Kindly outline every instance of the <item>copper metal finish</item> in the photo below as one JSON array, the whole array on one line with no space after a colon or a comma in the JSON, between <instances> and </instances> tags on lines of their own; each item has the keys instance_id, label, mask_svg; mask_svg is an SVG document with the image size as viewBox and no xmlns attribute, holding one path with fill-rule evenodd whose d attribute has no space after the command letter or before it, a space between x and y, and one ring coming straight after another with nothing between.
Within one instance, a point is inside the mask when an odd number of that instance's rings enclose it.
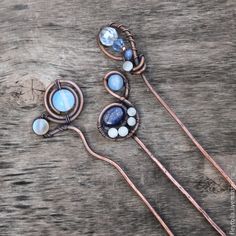
<instances>
[{"instance_id":1,"label":"copper metal finish","mask_svg":"<svg viewBox=\"0 0 236 236\"><path fill-rule=\"evenodd\" d=\"M148 81L145 75L143 74L140 75L149 89L153 94L159 102L174 119L178 124L184 132L191 140L198 149L207 160L213 165L215 169L219 171L220 173L224 178L231 186L235 191L236 189L236 185L234 182L225 172L217 163L198 142L187 128L181 121L177 116L171 109L168 105L160 96L154 89Z\"/></svg>"},{"instance_id":2,"label":"copper metal finish","mask_svg":"<svg viewBox=\"0 0 236 236\"><path fill-rule=\"evenodd\" d=\"M181 128L184 132L190 139L192 142L198 149L201 153L214 167L224 178L231 186L235 191L236 189L236 185L234 182L217 163L207 152L199 143L193 136L191 133L178 117L172 110L168 105L155 90L149 82L144 74L146 67L145 59L142 55L138 56L137 48L133 36L129 30L128 28L121 24L115 23L111 23L109 26L116 28L119 31L125 35L129 42L131 46L131 48L133 52L135 65L136 65L131 72L131 73L140 75L146 85L158 101L165 109L171 116ZM107 50L100 42L98 38L97 40L98 44L102 51L106 55L110 58L116 60L122 60L124 59L120 56L115 56L109 52Z\"/></svg>"},{"instance_id":3,"label":"copper metal finish","mask_svg":"<svg viewBox=\"0 0 236 236\"><path fill-rule=\"evenodd\" d=\"M74 126L69 125L67 128L70 130L73 130L78 133L87 151L93 156L98 159L106 162L113 166L122 176L128 184L138 196L139 196L143 203L144 203L154 216L160 223L165 230L168 235L171 236L175 236L160 216L156 211L151 205L145 197L138 189L130 179L121 167L115 162L111 160L104 156L98 154L93 151L88 144L86 139L80 129Z\"/></svg>"},{"instance_id":4,"label":"copper metal finish","mask_svg":"<svg viewBox=\"0 0 236 236\"><path fill-rule=\"evenodd\" d=\"M117 163L109 159L94 152L90 147L84 135L80 129L70 124L80 113L82 110L84 102L83 95L78 85L71 81L63 80L58 80L54 83L50 84L45 93L44 100L45 106L48 114L42 114L41 117L54 122L61 124L60 126L53 130L51 130L43 137L47 138L52 137L62 131L68 130L72 130L78 133L85 147L89 154L100 160L104 161L108 163L117 169L117 170L125 180L133 191L135 192L161 225L169 236L175 236L172 232L161 217L145 197L138 189L125 172ZM57 89L61 89L64 88L69 89L74 95L76 101L75 106L72 111L69 111L69 114L60 114L53 106L51 100L54 93ZM128 90L128 83L127 88Z\"/></svg>"},{"instance_id":5,"label":"copper metal finish","mask_svg":"<svg viewBox=\"0 0 236 236\"><path fill-rule=\"evenodd\" d=\"M135 132L132 132L132 134L127 135L127 139L129 137L133 137L133 138L141 148L145 151L148 156L160 169L166 176L180 191L190 202L205 218L210 224L220 235L224 236L226 235L220 228L210 217L203 209L193 198L184 188L170 173L161 163L150 151L144 144L135 134ZM113 103L104 108L100 115L98 119L98 128L101 133L104 137L108 138L104 131L102 125L101 127L102 117L103 115L106 110L111 107L115 105L119 105L119 103ZM112 73L110 71L104 78L104 84L108 92L112 95L115 93L111 91L107 85L107 80L111 74L115 73L117 73L116 71L112 71ZM129 93L124 93L128 96L123 97L119 96L116 93L114 97L118 98L121 102L126 101L131 102L129 101L128 101L128 97ZM127 77L124 83L129 84ZM119 74L124 78L126 77L120 73ZM135 131L136 131L138 127L136 127ZM123 138L119 140L123 140L125 138ZM125 85L128 87L130 86ZM113 140L115 139L110 139Z\"/></svg>"},{"instance_id":6,"label":"copper metal finish","mask_svg":"<svg viewBox=\"0 0 236 236\"><path fill-rule=\"evenodd\" d=\"M186 196L186 197L191 203L206 219L219 234L223 236L223 235L225 236L226 235L220 228L210 217L198 204L191 196L177 181L170 173L161 163L150 151L145 145L138 137L134 135L133 138L137 143L146 153L150 158L151 160L155 162L155 163L160 169L168 178L181 192L182 194Z\"/></svg>"}]
</instances>

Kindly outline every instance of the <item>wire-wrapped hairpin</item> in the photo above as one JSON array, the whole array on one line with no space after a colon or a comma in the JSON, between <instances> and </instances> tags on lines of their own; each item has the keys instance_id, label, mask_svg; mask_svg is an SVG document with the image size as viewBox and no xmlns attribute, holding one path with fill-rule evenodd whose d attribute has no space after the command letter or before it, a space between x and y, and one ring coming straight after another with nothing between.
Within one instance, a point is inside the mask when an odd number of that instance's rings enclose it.
<instances>
[{"instance_id":1,"label":"wire-wrapped hairpin","mask_svg":"<svg viewBox=\"0 0 236 236\"><path fill-rule=\"evenodd\" d=\"M143 55L139 55L136 46L133 36L128 28L121 24L116 23L112 23L108 25L103 27L102 27L97 37L97 41L99 46L103 53L107 55L110 58L119 61L124 61L123 66L123 70L132 74L140 75L146 85L150 91L155 97L158 101L166 110L173 118L202 154L220 173L224 178L231 186L236 191L236 185L234 182L224 171L199 143L193 136L191 133L168 105L154 89L147 79L144 74L146 67L145 59ZM130 47L125 47L125 41L121 37L122 34L127 41Z\"/></svg>"},{"instance_id":2,"label":"wire-wrapped hairpin","mask_svg":"<svg viewBox=\"0 0 236 236\"><path fill-rule=\"evenodd\" d=\"M193 198L170 173L163 165L151 152L145 145L138 137L135 132L137 131L139 123L139 115L137 111L133 105L128 99L129 93L129 86L128 79L121 73L117 71L112 71L105 75L104 80L104 85L107 91L113 96L119 100L119 103L113 103L105 107L101 113L98 119L98 128L102 135L107 138L116 141L120 141L132 137L137 143L146 153L151 160L155 163L166 176L181 192L191 203L206 219L212 226L220 235L226 235L220 228L201 207Z\"/></svg>"},{"instance_id":3,"label":"wire-wrapped hairpin","mask_svg":"<svg viewBox=\"0 0 236 236\"><path fill-rule=\"evenodd\" d=\"M71 81L65 80L57 80L50 84L45 93L44 100L44 104L46 109L46 113L44 113L33 121L32 128L35 134L45 137L45 138L52 137L56 134L62 131L68 130L72 130L78 133L87 151L94 157L98 159L106 162L113 166L118 171L128 184L139 197L146 206L154 216L160 223L165 230L170 236L175 236L161 217L145 197L138 189L120 166L115 162L104 156L98 154L91 149L82 131L77 127L71 124L79 115L81 113L84 103L83 95L81 90L77 84ZM50 130L49 121L54 122L60 125L56 129Z\"/></svg>"}]
</instances>

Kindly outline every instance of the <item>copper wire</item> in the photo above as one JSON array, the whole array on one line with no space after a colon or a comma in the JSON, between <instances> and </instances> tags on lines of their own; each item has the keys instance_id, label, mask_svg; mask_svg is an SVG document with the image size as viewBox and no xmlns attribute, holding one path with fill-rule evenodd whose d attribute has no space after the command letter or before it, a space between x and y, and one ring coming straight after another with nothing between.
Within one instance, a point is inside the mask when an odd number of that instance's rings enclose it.
<instances>
[{"instance_id":1,"label":"copper wire","mask_svg":"<svg viewBox=\"0 0 236 236\"><path fill-rule=\"evenodd\" d=\"M70 130L72 130L79 134L80 137L84 145L86 150L93 156L98 159L106 162L113 166L122 176L128 184L133 190L140 198L154 216L156 219L156 220L160 222L161 226L165 229L166 233L170 236L174 236L174 234L172 232L161 217L151 205L147 199L145 197L138 189L130 179L121 167L115 162L111 160L104 156L98 154L91 149L84 135L80 129L74 126L70 125L66 127Z\"/></svg>"},{"instance_id":2,"label":"copper wire","mask_svg":"<svg viewBox=\"0 0 236 236\"><path fill-rule=\"evenodd\" d=\"M174 112L168 105L161 97L149 82L144 74L146 67L145 59L143 55L138 56L138 53L135 41L133 35L128 28L121 24L116 23L112 23L108 25L119 30L123 33L124 33L130 44L133 52L134 58L135 67L134 67L132 72L131 73L138 75L140 75L146 85L158 101L165 109L181 128L185 134L189 137L192 142L206 159L210 162L213 166L223 177L231 186L235 191L236 189L236 185L235 183L230 177L220 166L208 153L199 143L195 138ZM108 57L112 59L120 61L124 59L120 56L115 56L107 50L106 49L100 42L98 38L97 37L97 41L100 48Z\"/></svg>"},{"instance_id":3,"label":"copper wire","mask_svg":"<svg viewBox=\"0 0 236 236\"><path fill-rule=\"evenodd\" d=\"M42 113L41 117L59 124L58 128L51 130L43 136L46 138L52 137L58 133L67 130L72 130L78 133L88 153L98 159L106 162L113 166L122 176L131 188L135 192L161 225L169 236L175 236L170 229L161 217L145 197L138 189L125 172L117 163L111 160L104 156L98 154L93 151L90 147L84 135L80 129L76 127L69 124L76 118L78 117L83 108L84 100L82 92L78 85L71 81L65 80L57 80L50 84L45 93L44 100L45 106L48 114ZM75 104L74 109L67 114L62 115L62 114L53 108L52 100L52 96L57 89L65 88L70 90L73 94L75 98ZM127 89L126 93L128 97L128 82L126 90Z\"/></svg>"},{"instance_id":4,"label":"copper wire","mask_svg":"<svg viewBox=\"0 0 236 236\"><path fill-rule=\"evenodd\" d=\"M124 138L122 139L125 139L129 137L133 137L133 138L141 148L145 151L148 156L160 169L166 176L180 191L190 202L203 216L210 224L220 235L224 236L226 235L221 229L210 217L206 212L194 199L184 188L170 173L162 164L150 151L139 138L135 134L136 131L138 127L137 125L136 129ZM107 79L110 75L114 74L118 74L123 77L123 78L125 82L126 88L130 88L128 79L121 73L116 71L112 71L112 72L107 73L104 78L104 84L106 89L111 95L120 100L121 104L128 102L128 104L133 104L128 100L129 92L129 91L124 93L123 97L116 94L110 89L109 88L107 84ZM98 119L98 128L102 135L105 137L110 139L104 132L101 124L102 122L103 113L110 107L120 105L117 103L112 103L103 109Z\"/></svg>"},{"instance_id":5,"label":"copper wire","mask_svg":"<svg viewBox=\"0 0 236 236\"><path fill-rule=\"evenodd\" d=\"M134 134L133 138L137 143L146 153L150 158L160 169L167 177L181 192L191 203L205 218L218 233L223 236L227 236L226 235L221 229L210 217L204 210L191 196L178 182L170 173L162 164L150 151L140 139L135 135Z\"/></svg>"},{"instance_id":6,"label":"copper wire","mask_svg":"<svg viewBox=\"0 0 236 236\"><path fill-rule=\"evenodd\" d=\"M52 130L45 135L43 136L46 138L50 138L60 132L66 130L72 130L76 132L80 137L87 152L97 159L104 161L113 166L121 175L130 187L139 197L156 219L161 225L165 231L169 236L174 236L173 232L170 229L161 217L157 212L152 206L146 198L138 189L132 181L121 167L115 162L104 156L98 154L91 149L84 135L80 129L74 126L70 125L62 125L57 128L53 130Z\"/></svg>"}]
</instances>

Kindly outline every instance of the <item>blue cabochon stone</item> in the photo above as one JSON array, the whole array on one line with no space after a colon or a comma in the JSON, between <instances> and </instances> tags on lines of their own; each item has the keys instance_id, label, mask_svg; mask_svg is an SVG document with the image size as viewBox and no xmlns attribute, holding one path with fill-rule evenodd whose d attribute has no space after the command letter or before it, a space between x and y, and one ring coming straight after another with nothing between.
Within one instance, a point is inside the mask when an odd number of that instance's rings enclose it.
<instances>
[{"instance_id":1,"label":"blue cabochon stone","mask_svg":"<svg viewBox=\"0 0 236 236\"><path fill-rule=\"evenodd\" d=\"M110 108L104 113L103 117L103 121L105 125L110 126L115 126L121 124L124 120L125 116L125 112L124 109L118 106L115 106Z\"/></svg>"},{"instance_id":2,"label":"blue cabochon stone","mask_svg":"<svg viewBox=\"0 0 236 236\"><path fill-rule=\"evenodd\" d=\"M108 87L113 91L118 91L122 89L124 85L124 82L122 76L118 74L113 74L109 76L108 81Z\"/></svg>"},{"instance_id":3,"label":"blue cabochon stone","mask_svg":"<svg viewBox=\"0 0 236 236\"><path fill-rule=\"evenodd\" d=\"M73 108L75 104L75 98L72 92L67 89L60 89L55 92L52 97L52 103L56 110L57 110L61 112L67 112Z\"/></svg>"}]
</instances>

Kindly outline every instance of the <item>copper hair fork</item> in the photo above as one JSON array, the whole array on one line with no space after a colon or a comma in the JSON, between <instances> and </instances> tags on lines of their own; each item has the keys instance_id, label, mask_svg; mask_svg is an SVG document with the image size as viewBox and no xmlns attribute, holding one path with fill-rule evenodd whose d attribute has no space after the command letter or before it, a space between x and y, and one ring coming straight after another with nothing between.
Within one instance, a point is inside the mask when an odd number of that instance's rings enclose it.
<instances>
[{"instance_id":1,"label":"copper hair fork","mask_svg":"<svg viewBox=\"0 0 236 236\"><path fill-rule=\"evenodd\" d=\"M131 74L138 75L142 78L145 84L153 95L154 95L157 100L165 109L176 122L184 132L188 136L192 142L198 149L200 151L204 158L206 158L231 186L236 191L236 185L232 179L225 172L220 166L207 152L194 137L188 129L182 122L175 113L169 106L161 97L158 93L149 82L144 74L146 67L145 59L143 55L139 54L136 45L134 38L132 34L128 28L121 24L116 23L112 23L108 25L103 27L102 27L100 32L97 37L97 42L102 52L110 58L114 60L120 61L124 61L123 68L126 72L130 72ZM111 40L119 37L119 34L123 34L131 47L127 49L122 42L118 40L115 45L111 45ZM112 32L108 36L113 36L109 38L106 36L107 41L102 41L101 36L102 30L105 28L115 29L116 33ZM112 46L118 53L112 53L108 46ZM118 50L120 46L120 51Z\"/></svg>"}]
</instances>

